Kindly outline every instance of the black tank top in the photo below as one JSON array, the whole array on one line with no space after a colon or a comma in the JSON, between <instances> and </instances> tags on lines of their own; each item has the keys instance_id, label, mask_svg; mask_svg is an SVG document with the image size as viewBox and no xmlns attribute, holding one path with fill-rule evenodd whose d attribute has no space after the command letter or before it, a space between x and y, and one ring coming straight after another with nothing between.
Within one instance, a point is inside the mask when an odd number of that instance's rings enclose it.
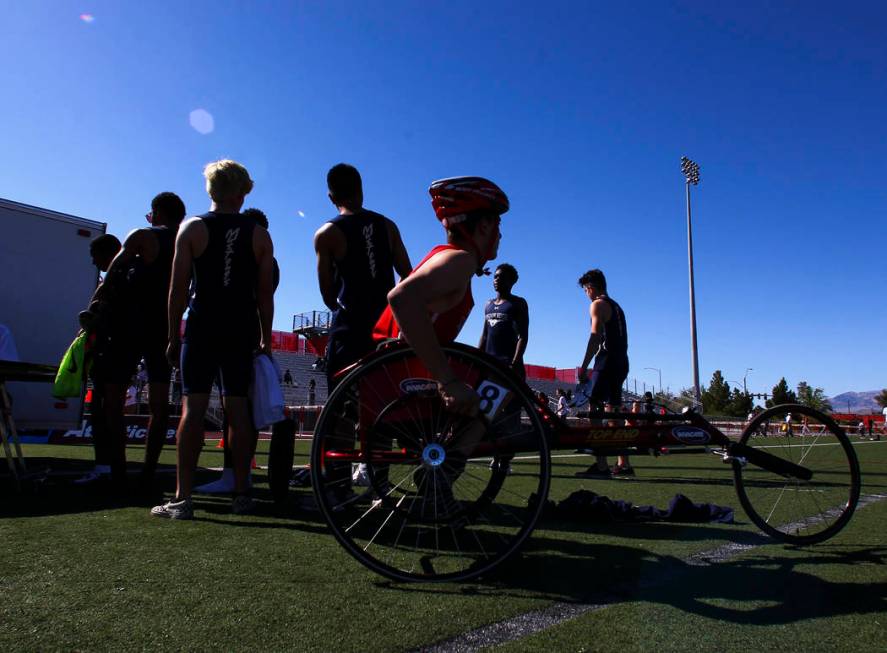
<instances>
[{"instance_id":1,"label":"black tank top","mask_svg":"<svg viewBox=\"0 0 887 653\"><path fill-rule=\"evenodd\" d=\"M150 227L158 243L158 253L153 263L144 265L144 282L145 302L152 315L156 315L158 320L166 325L169 288L171 276L173 255L177 230L167 227Z\"/></svg>"},{"instance_id":2,"label":"black tank top","mask_svg":"<svg viewBox=\"0 0 887 653\"><path fill-rule=\"evenodd\" d=\"M129 271L129 286L126 300L134 320L134 326L142 329L145 335L166 338L168 307L168 296L176 234L176 230L159 226L148 228L155 237L158 244L158 255L151 263L147 263L140 257L136 258Z\"/></svg>"},{"instance_id":3,"label":"black tank top","mask_svg":"<svg viewBox=\"0 0 887 653\"><path fill-rule=\"evenodd\" d=\"M627 360L627 331L624 313L620 306L607 295L600 297L609 304L611 309L611 317L605 324L604 338L602 346L596 356L594 368L599 369L609 363L620 363Z\"/></svg>"},{"instance_id":4,"label":"black tank top","mask_svg":"<svg viewBox=\"0 0 887 653\"><path fill-rule=\"evenodd\" d=\"M354 330L364 332L367 337L387 304L387 294L394 286L393 259L388 236L387 218L373 211L363 210L353 215L340 215L329 221L342 231L346 241L346 254L343 260L335 262L335 279L338 308L333 314L332 331Z\"/></svg>"},{"instance_id":5,"label":"black tank top","mask_svg":"<svg viewBox=\"0 0 887 653\"><path fill-rule=\"evenodd\" d=\"M253 232L255 223L239 214L226 214L211 212L200 216L208 231L209 236L207 246L203 253L193 261L193 295L189 305L189 328L206 328L227 333L242 333L255 334L258 322L256 297L257 265L253 248Z\"/></svg>"}]
</instances>

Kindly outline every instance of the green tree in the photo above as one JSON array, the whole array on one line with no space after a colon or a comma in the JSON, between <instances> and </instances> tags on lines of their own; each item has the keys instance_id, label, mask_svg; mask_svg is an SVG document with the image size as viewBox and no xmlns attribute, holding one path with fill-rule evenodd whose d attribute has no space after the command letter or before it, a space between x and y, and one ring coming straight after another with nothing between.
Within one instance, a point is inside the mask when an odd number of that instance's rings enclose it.
<instances>
[{"instance_id":1,"label":"green tree","mask_svg":"<svg viewBox=\"0 0 887 653\"><path fill-rule=\"evenodd\" d=\"M720 370L716 370L713 374L711 381L708 387L702 389L701 398L704 410L707 414L720 415L726 415L731 399L731 393L729 384L725 381Z\"/></svg>"},{"instance_id":2,"label":"green tree","mask_svg":"<svg viewBox=\"0 0 887 653\"><path fill-rule=\"evenodd\" d=\"M887 388L882 389L880 393L874 397L875 401L883 408L887 407Z\"/></svg>"},{"instance_id":3,"label":"green tree","mask_svg":"<svg viewBox=\"0 0 887 653\"><path fill-rule=\"evenodd\" d=\"M810 386L806 381L800 381L797 387L797 398L799 403L823 412L831 412L832 406L826 397L823 389Z\"/></svg>"},{"instance_id":4,"label":"green tree","mask_svg":"<svg viewBox=\"0 0 887 653\"><path fill-rule=\"evenodd\" d=\"M797 397L794 391L790 389L785 378L783 377L776 386L773 387L771 392L772 398L766 401L766 406L769 407L789 403L797 403Z\"/></svg>"},{"instance_id":5,"label":"green tree","mask_svg":"<svg viewBox=\"0 0 887 653\"><path fill-rule=\"evenodd\" d=\"M679 394L674 397L674 404L680 409L688 406L692 406L696 405L695 392L693 388L685 388L680 390Z\"/></svg>"},{"instance_id":6,"label":"green tree","mask_svg":"<svg viewBox=\"0 0 887 653\"><path fill-rule=\"evenodd\" d=\"M745 418L753 410L753 399L750 394L741 391L737 388L734 388L731 395L727 413L729 416Z\"/></svg>"}]
</instances>

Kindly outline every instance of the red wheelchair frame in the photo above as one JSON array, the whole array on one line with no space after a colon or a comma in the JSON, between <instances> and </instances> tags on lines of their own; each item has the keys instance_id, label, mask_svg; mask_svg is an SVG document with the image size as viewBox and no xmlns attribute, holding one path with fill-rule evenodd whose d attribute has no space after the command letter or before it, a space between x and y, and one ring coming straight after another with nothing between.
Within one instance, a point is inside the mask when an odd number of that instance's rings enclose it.
<instances>
[{"instance_id":1,"label":"red wheelchair frame","mask_svg":"<svg viewBox=\"0 0 887 653\"><path fill-rule=\"evenodd\" d=\"M767 410L748 424L736 441L695 412L657 414L618 411L589 413L587 419L562 419L536 399L526 384L497 361L473 348L455 344L443 348L456 374L475 388L481 397L480 414L472 419L453 417L442 407L435 383L412 351L403 342L384 347L343 372L318 421L312 452L312 480L316 499L334 535L347 550L369 568L396 580L464 580L490 571L518 549L535 527L551 482L550 450L581 450L603 455L715 454L732 469L739 500L751 520L768 535L790 543L809 544L830 538L847 524L858 501L861 482L856 454L843 431L828 416L803 406L780 406ZM795 442L780 436L763 444L751 440L762 426L788 414L817 421L825 427L808 441ZM353 464L363 465L367 478L365 491L355 493L350 472ZM508 474L509 462L518 457L520 470L513 477Z\"/></svg>"}]
</instances>

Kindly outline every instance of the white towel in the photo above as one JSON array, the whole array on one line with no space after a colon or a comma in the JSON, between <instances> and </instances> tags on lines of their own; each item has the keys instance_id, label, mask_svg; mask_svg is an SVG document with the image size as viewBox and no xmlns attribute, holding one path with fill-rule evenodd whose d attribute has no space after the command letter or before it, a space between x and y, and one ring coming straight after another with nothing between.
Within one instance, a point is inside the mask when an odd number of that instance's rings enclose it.
<instances>
[{"instance_id":1,"label":"white towel","mask_svg":"<svg viewBox=\"0 0 887 653\"><path fill-rule=\"evenodd\" d=\"M259 354L254 358L253 381L250 390L250 399L252 406L254 428L261 429L284 419L284 401L279 381L280 377L279 368L271 355Z\"/></svg>"}]
</instances>

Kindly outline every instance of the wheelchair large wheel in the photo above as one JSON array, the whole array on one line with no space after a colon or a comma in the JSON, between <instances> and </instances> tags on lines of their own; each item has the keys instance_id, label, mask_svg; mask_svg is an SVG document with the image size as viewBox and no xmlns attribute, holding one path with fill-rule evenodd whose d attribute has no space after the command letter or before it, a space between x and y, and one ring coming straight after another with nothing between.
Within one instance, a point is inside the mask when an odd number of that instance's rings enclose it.
<instances>
[{"instance_id":1,"label":"wheelchair large wheel","mask_svg":"<svg viewBox=\"0 0 887 653\"><path fill-rule=\"evenodd\" d=\"M330 396L315 429L311 458L311 471L315 497L335 537L360 563L385 576L398 581L460 581L484 574L515 552L532 531L548 495L550 464L544 421L525 384L494 360L472 348L456 344L443 348L453 371L479 392L481 413L475 418L456 417L443 407L434 382L411 349L399 343L372 355L344 378Z\"/></svg>"},{"instance_id":2,"label":"wheelchair large wheel","mask_svg":"<svg viewBox=\"0 0 887 653\"><path fill-rule=\"evenodd\" d=\"M736 487L741 504L752 521L768 535L793 544L811 544L823 541L835 535L849 522L859 498L861 482L858 462L854 449L842 429L829 417L813 409L799 405L779 405L763 412L750 422L742 433L733 463Z\"/></svg>"}]
</instances>

